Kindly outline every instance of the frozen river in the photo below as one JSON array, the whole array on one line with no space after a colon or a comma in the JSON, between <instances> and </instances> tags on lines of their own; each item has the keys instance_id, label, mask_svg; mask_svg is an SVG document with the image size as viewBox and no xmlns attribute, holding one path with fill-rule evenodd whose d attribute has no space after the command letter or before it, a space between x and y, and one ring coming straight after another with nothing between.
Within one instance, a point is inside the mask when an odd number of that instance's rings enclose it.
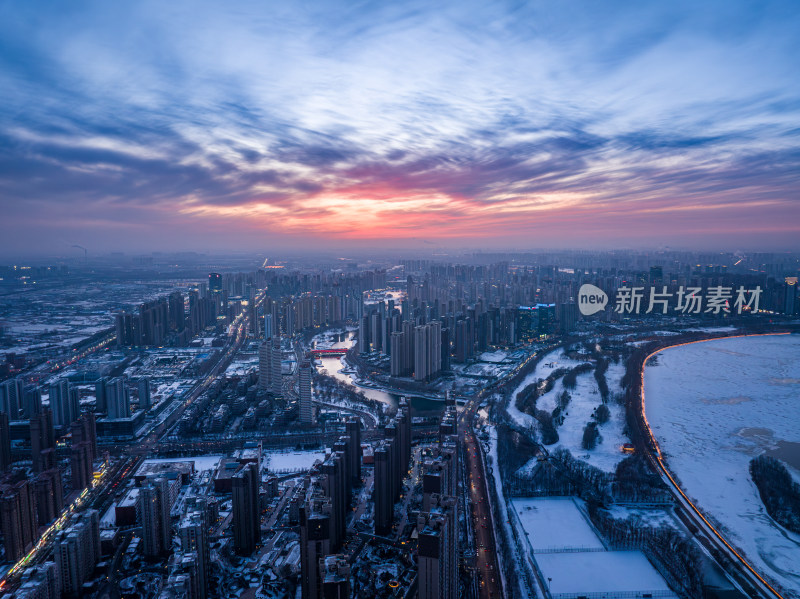
<instances>
[{"instance_id":1,"label":"frozen river","mask_svg":"<svg viewBox=\"0 0 800 599\"><path fill-rule=\"evenodd\" d=\"M750 460L764 453L782 459L796 479L800 478L800 335L772 335L708 341L665 350L650 360L645 371L646 415L669 466L684 490L706 514L718 523L729 541L742 550L755 568L787 591L787 596L800 597L800 536L783 529L767 515L748 469Z\"/></svg>"},{"instance_id":2,"label":"frozen river","mask_svg":"<svg viewBox=\"0 0 800 599\"><path fill-rule=\"evenodd\" d=\"M367 398L379 401L390 405L396 408L400 400L400 395L378 389L366 387L361 387L355 384L353 376L340 371L345 367L344 358L334 357L330 357L319 360L322 369L326 370L328 374L364 393ZM440 413L443 409L443 402L409 395L409 400L414 416L434 414ZM340 336L340 340L326 343L324 347L335 348L351 348L355 342L351 331Z\"/></svg>"}]
</instances>

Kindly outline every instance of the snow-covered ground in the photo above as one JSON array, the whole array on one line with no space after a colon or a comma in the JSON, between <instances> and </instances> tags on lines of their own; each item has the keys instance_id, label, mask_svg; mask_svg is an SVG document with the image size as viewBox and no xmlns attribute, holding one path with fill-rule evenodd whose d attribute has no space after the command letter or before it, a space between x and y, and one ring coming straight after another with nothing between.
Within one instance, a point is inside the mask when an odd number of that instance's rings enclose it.
<instances>
[{"instance_id":1,"label":"snow-covered ground","mask_svg":"<svg viewBox=\"0 0 800 599\"><path fill-rule=\"evenodd\" d=\"M515 521L533 550L536 562L548 585L553 599L583 596L602 597L628 596L634 597L649 593L655 597L675 597L664 580L640 551L606 551L600 539L578 506L580 500L568 497L555 498L517 498L512 501L518 517Z\"/></svg>"},{"instance_id":2,"label":"snow-covered ground","mask_svg":"<svg viewBox=\"0 0 800 599\"><path fill-rule=\"evenodd\" d=\"M613 505L608 510L612 517L623 520L630 519L643 526L655 528L663 527L674 528L679 528L678 524L670 508L660 508L650 509Z\"/></svg>"},{"instance_id":3,"label":"snow-covered ground","mask_svg":"<svg viewBox=\"0 0 800 599\"><path fill-rule=\"evenodd\" d=\"M245 376L254 370L257 370L259 358L257 356L248 356L240 358L232 362L225 371L225 376Z\"/></svg>"},{"instance_id":4,"label":"snow-covered ground","mask_svg":"<svg viewBox=\"0 0 800 599\"><path fill-rule=\"evenodd\" d=\"M293 451L289 452L268 452L263 455L262 463L266 465L269 470L275 472L309 470L317 460L323 460L325 457L325 451Z\"/></svg>"},{"instance_id":5,"label":"snow-covered ground","mask_svg":"<svg viewBox=\"0 0 800 599\"><path fill-rule=\"evenodd\" d=\"M506 353L500 350L492 352L485 352L481 354L478 358L480 361L496 363L499 363L507 359Z\"/></svg>"},{"instance_id":6,"label":"snow-covered ground","mask_svg":"<svg viewBox=\"0 0 800 599\"><path fill-rule=\"evenodd\" d=\"M543 356L536 366L533 372L528 375L518 386L512 394L508 407L509 416L519 425L525 428L535 427L535 419L519 410L516 405L517 396L526 387L539 379L545 379L555 370L559 368L571 368L585 362L573 360L565 356L562 349L558 349Z\"/></svg>"},{"instance_id":7,"label":"snow-covered ground","mask_svg":"<svg viewBox=\"0 0 800 599\"><path fill-rule=\"evenodd\" d=\"M567 448L575 457L607 472L612 472L625 456L621 451L621 445L629 440L623 433L625 422L624 407L612 400L607 403L610 413L610 419L599 427L601 437L596 447L590 451L582 448L583 431L586 425L591 419L592 412L602 403L596 380L592 371L578 376L575 389L570 391L571 397L563 424L558 427L559 441L548 448L552 451L559 447ZM620 391L620 383L625 367L621 364L610 364L606 375L611 397Z\"/></svg>"},{"instance_id":8,"label":"snow-covered ground","mask_svg":"<svg viewBox=\"0 0 800 599\"><path fill-rule=\"evenodd\" d=\"M487 481L489 485L493 484L498 501L497 508L500 514L500 522L494 523L504 527L504 538L509 539L514 539L513 531L502 486L498 457L497 430L494 426L487 425L486 429L489 435L489 446L486 455L486 476L492 480ZM503 553L498 551L497 556L503 589L510 590L505 574L505 568L512 566L503 563ZM516 568L527 568L519 551L518 543L514 541L514 554L517 561ZM512 589L513 593L523 589L524 585L520 579L518 588ZM495 539L502 538L500 531L495 531Z\"/></svg>"},{"instance_id":9,"label":"snow-covered ground","mask_svg":"<svg viewBox=\"0 0 800 599\"><path fill-rule=\"evenodd\" d=\"M601 438L594 450L584 450L582 446L583 432L594 411L602 402L593 370L576 377L576 388L569 390L571 399L565 412L564 421L558 428L559 440L556 444L547 447L551 452L560 447L568 449L575 457L607 472L612 472L624 457L620 448L628 439L623 433L625 422L624 408L612 398L621 392L621 380L625 372L624 364L611 363L606 374L611 399L607 405L610 411L610 419L599 427ZM519 424L527 428L538 426L535 419L516 408L516 396L528 385L539 379L544 379L555 370L561 368L572 368L586 362L582 360L573 360L564 356L560 349L544 356L535 369L515 390L508 407L509 415ZM558 379L551 390L537 399L537 408L551 412L556 408L558 396L564 391L562 379Z\"/></svg>"},{"instance_id":10,"label":"snow-covered ground","mask_svg":"<svg viewBox=\"0 0 800 599\"><path fill-rule=\"evenodd\" d=\"M604 546L571 497L553 497L551 498L514 498L512 502L522 527L522 535L526 535L532 548L536 553L568 549L603 550Z\"/></svg>"},{"instance_id":11,"label":"snow-covered ground","mask_svg":"<svg viewBox=\"0 0 800 599\"><path fill-rule=\"evenodd\" d=\"M655 363L650 361L645 373L646 415L670 466L688 495L694 499L705 513L720 524L728 540L743 551L754 567L786 589L789 596L800 597L800 535L790 533L771 520L764 508L748 470L751 458L777 448L777 441L797 441L800 428L800 337L787 335L737 338L704 342L666 350L658 355Z\"/></svg>"},{"instance_id":12,"label":"snow-covered ground","mask_svg":"<svg viewBox=\"0 0 800 599\"><path fill-rule=\"evenodd\" d=\"M537 554L536 559L544 575L548 580L553 599L582 596L603 597L615 597L627 593L632 593L628 597L643 596L635 593L649 592L653 597L677 597L670 590L667 584L641 552L637 551L605 551L603 552L588 552Z\"/></svg>"},{"instance_id":13,"label":"snow-covered ground","mask_svg":"<svg viewBox=\"0 0 800 599\"><path fill-rule=\"evenodd\" d=\"M196 472L216 469L222 456L220 455L209 455L205 456L185 457L148 459L147 462L185 462L189 461L194 462L194 468Z\"/></svg>"}]
</instances>

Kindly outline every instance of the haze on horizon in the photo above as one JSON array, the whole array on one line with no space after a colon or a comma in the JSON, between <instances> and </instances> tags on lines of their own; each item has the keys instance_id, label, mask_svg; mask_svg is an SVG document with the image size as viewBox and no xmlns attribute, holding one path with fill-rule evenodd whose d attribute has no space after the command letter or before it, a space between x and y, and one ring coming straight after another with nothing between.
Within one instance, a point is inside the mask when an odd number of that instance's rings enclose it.
<instances>
[{"instance_id":1,"label":"haze on horizon","mask_svg":"<svg viewBox=\"0 0 800 599\"><path fill-rule=\"evenodd\" d=\"M418 248L656 247L665 245L703 249L800 249L800 4L794 1L670 2L519 2L387 3L373 2L237 3L235 7L213 2L0 2L0 255L66 254L74 244L101 251L312 249L384 247Z\"/></svg>"}]
</instances>

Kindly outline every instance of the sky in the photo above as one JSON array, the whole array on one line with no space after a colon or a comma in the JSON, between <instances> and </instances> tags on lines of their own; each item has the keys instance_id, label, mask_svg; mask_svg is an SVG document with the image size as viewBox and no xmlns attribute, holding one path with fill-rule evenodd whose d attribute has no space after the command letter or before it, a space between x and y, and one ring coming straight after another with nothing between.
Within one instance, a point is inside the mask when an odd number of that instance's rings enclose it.
<instances>
[{"instance_id":1,"label":"sky","mask_svg":"<svg viewBox=\"0 0 800 599\"><path fill-rule=\"evenodd\" d=\"M357 248L597 248L800 249L800 1L659 1L333 2L80 1L60 2L0 0L0 255L79 253L76 243L94 254L115 250L135 252Z\"/></svg>"}]
</instances>

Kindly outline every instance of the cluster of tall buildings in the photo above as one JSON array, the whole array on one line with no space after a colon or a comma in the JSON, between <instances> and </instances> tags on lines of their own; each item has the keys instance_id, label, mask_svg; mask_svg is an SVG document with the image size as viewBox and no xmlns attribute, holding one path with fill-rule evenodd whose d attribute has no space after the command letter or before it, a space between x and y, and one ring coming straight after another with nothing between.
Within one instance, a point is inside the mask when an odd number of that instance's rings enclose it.
<instances>
[{"instance_id":1,"label":"cluster of tall buildings","mask_svg":"<svg viewBox=\"0 0 800 599\"><path fill-rule=\"evenodd\" d=\"M131 417L131 411L130 391L123 377L115 377L111 379L101 377L95 383L96 409L97 413L106 413L108 419L113 420L126 419Z\"/></svg>"},{"instance_id":2,"label":"cluster of tall buildings","mask_svg":"<svg viewBox=\"0 0 800 599\"><path fill-rule=\"evenodd\" d=\"M258 273L256 279L264 284L258 288L248 287L251 334L267 338L278 335L293 336L299 331L322 326L338 324L348 320L357 320L362 316L363 304L362 298L365 291L384 288L386 284L386 272L382 270L366 271L316 273L284 272L279 269ZM254 301L256 289L268 288L268 293L262 302L261 317ZM223 289L230 289L232 280L223 275Z\"/></svg>"},{"instance_id":3,"label":"cluster of tall buildings","mask_svg":"<svg viewBox=\"0 0 800 599\"><path fill-rule=\"evenodd\" d=\"M166 562L167 581L158 597L162 599L203 599L207 598L210 572L210 529L219 519L219 506L216 500L210 500L204 495L196 495L187 488L182 503L182 515L173 514L182 491L190 481L194 466L186 462L149 462L145 461L134 475L135 485L116 505L116 520L118 526L138 526L140 530L140 546L144 559L153 563Z\"/></svg>"},{"instance_id":4,"label":"cluster of tall buildings","mask_svg":"<svg viewBox=\"0 0 800 599\"><path fill-rule=\"evenodd\" d=\"M30 551L38 540L38 530L61 516L65 496L63 474L57 459L56 433L65 434L69 441L69 480L72 490L81 490L92 484L97 448L95 418L92 412L80 412L77 391L64 379L50 385L50 407L41 404L41 391L33 395L29 386L22 387L20 380L12 380L3 385L3 402L0 408L0 529L3 533L6 559L16 562ZM22 467L11 470L15 460L11 445L11 428L12 418L18 433L23 430L30 442L30 470L23 461ZM29 409L21 410L16 400L21 390L37 401L30 401L26 404ZM35 578L47 577L43 569Z\"/></svg>"},{"instance_id":5,"label":"cluster of tall buildings","mask_svg":"<svg viewBox=\"0 0 800 599\"><path fill-rule=\"evenodd\" d=\"M101 557L99 522L99 512L90 509L80 513L73 518L69 527L57 533L54 540L54 558L62 595L73 597L81 595L83 584L89 579Z\"/></svg>"},{"instance_id":6,"label":"cluster of tall buildings","mask_svg":"<svg viewBox=\"0 0 800 599\"><path fill-rule=\"evenodd\" d=\"M42 405L42 396L41 389L35 385L25 384L22 378L13 378L0 383L0 410L8 414L11 420L15 420L19 419L20 415L24 418L30 418L40 412Z\"/></svg>"},{"instance_id":7,"label":"cluster of tall buildings","mask_svg":"<svg viewBox=\"0 0 800 599\"><path fill-rule=\"evenodd\" d=\"M28 475L25 469L10 470L13 463L10 444L10 421L6 412L0 412L0 492L0 528L3 532L6 557L14 562L27 553L38 540L38 529L47 525L60 516L64 506L64 484L61 470L56 458L56 431L52 409L44 407L29 420L29 433L31 453L31 471ZM68 426L70 442L70 485L73 490L81 490L91 485L94 475L94 461L98 455L94 414L85 412L78 415Z\"/></svg>"},{"instance_id":8,"label":"cluster of tall buildings","mask_svg":"<svg viewBox=\"0 0 800 599\"><path fill-rule=\"evenodd\" d=\"M423 496L422 507L417 518L418 548L417 558L419 599L457 599L459 591L458 510L457 491L459 463L458 458L456 412L455 403L448 398L439 429L439 440L431 455L421 463Z\"/></svg>"},{"instance_id":9,"label":"cluster of tall buildings","mask_svg":"<svg viewBox=\"0 0 800 599\"><path fill-rule=\"evenodd\" d=\"M166 296L140 304L135 312L121 311L115 317L117 344L123 347L157 346L170 345L182 346L207 327L227 325L246 307L250 312L250 332L256 336L293 335L300 330L343 322L348 319L356 320L361 317L363 291L385 287L386 276L385 270L308 274L302 273L281 273L277 271L257 271L249 273L210 273L208 282L200 284L188 293L188 312L186 298L182 292L176 291ZM259 291L267 287L271 293L263 300L260 316L256 298Z\"/></svg>"},{"instance_id":10,"label":"cluster of tall buildings","mask_svg":"<svg viewBox=\"0 0 800 599\"><path fill-rule=\"evenodd\" d=\"M265 297L263 304L264 319L258 319L256 313L251 314L251 326L263 326L263 330L254 329L252 332L257 335L261 334L265 337L280 333L291 336L302 330L318 327L338 324L350 319L356 319L361 312L361 297L353 295L315 294L307 292L296 296L292 295L279 297L274 295L274 289L270 288L270 294Z\"/></svg>"},{"instance_id":11,"label":"cluster of tall buildings","mask_svg":"<svg viewBox=\"0 0 800 599\"><path fill-rule=\"evenodd\" d=\"M0 486L0 527L3 532L6 558L12 561L16 561L29 552L38 539L38 524L35 491L34 485L28 480L23 477L15 477L17 480L10 480Z\"/></svg>"},{"instance_id":12,"label":"cluster of tall buildings","mask_svg":"<svg viewBox=\"0 0 800 599\"><path fill-rule=\"evenodd\" d=\"M390 375L396 377L412 377L418 381L429 381L435 377L443 370L449 370L450 357L447 351L449 344L449 329L443 329L441 321L436 320L431 322L416 325L411 321L402 322L400 330L392 332L390 336L389 352L390 358Z\"/></svg>"},{"instance_id":13,"label":"cluster of tall buildings","mask_svg":"<svg viewBox=\"0 0 800 599\"><path fill-rule=\"evenodd\" d=\"M167 345L186 346L191 338L210 326L215 326L219 317L224 316L227 322L241 311L241 303L229 306L228 296L221 288L221 275L212 272L209 276L209 284L202 284L188 293L188 314L186 308L187 299L181 291L175 291L166 296L140 304L136 312L122 311L116 314L115 320L117 344L122 347L161 346Z\"/></svg>"},{"instance_id":14,"label":"cluster of tall buildings","mask_svg":"<svg viewBox=\"0 0 800 599\"><path fill-rule=\"evenodd\" d=\"M101 557L101 548L99 524L100 520L98 511L89 509L74 515L68 527L55 533L53 540L53 561L30 567L23 571L19 587L14 596L20 599L57 599L78 597L83 594L85 583L90 580Z\"/></svg>"},{"instance_id":15,"label":"cluster of tall buildings","mask_svg":"<svg viewBox=\"0 0 800 599\"><path fill-rule=\"evenodd\" d=\"M175 315L170 309L170 298L164 297L140 304L138 313L120 312L116 314L116 325L117 345L122 346L161 346L166 344L167 336L171 330L177 330L178 322L174 319ZM184 326L183 319L184 315L183 306L181 306L180 321L180 326ZM182 297L180 292L175 292Z\"/></svg>"},{"instance_id":16,"label":"cluster of tall buildings","mask_svg":"<svg viewBox=\"0 0 800 599\"><path fill-rule=\"evenodd\" d=\"M410 292L398 307L393 300L367 304L360 322L358 340L360 353L365 354L376 352L389 357L390 375L394 377L412 377L416 381L427 382L435 378L443 371L449 371L452 362L463 363L494 346L508 346L562 330L571 330L577 320L577 305L572 301L558 307L554 304L499 306L489 304L480 296L473 306L449 296L453 289L442 289L430 283L430 277L426 276L422 285L415 285L413 277L409 275L407 285ZM445 301L435 296L448 297Z\"/></svg>"},{"instance_id":17,"label":"cluster of tall buildings","mask_svg":"<svg viewBox=\"0 0 800 599\"><path fill-rule=\"evenodd\" d=\"M301 567L301 595L303 599L321 599L331 597L350 597L349 566L346 556L339 554L346 533L347 519L353 498L352 488L361 484L361 444L360 421L351 417L346 424L346 433L334 444L332 453L322 462L315 465L303 482L304 495L299 508Z\"/></svg>"},{"instance_id":18,"label":"cluster of tall buildings","mask_svg":"<svg viewBox=\"0 0 800 599\"><path fill-rule=\"evenodd\" d=\"M180 548L174 555L171 561L167 585L159 599L206 599L208 595L208 587L211 561L208 529L211 523L210 515L215 511L215 507L202 498L196 498L178 525L178 537L180 541Z\"/></svg>"},{"instance_id":19,"label":"cluster of tall buildings","mask_svg":"<svg viewBox=\"0 0 800 599\"><path fill-rule=\"evenodd\" d=\"M394 504L399 499L402 488L402 481L407 474L411 456L412 433L410 408L405 399L402 399L394 419L384 428L384 439L379 442L374 450L374 466L375 470L373 495L374 509L374 526L376 535L385 535L390 532L394 518Z\"/></svg>"},{"instance_id":20,"label":"cluster of tall buildings","mask_svg":"<svg viewBox=\"0 0 800 599\"><path fill-rule=\"evenodd\" d=\"M63 379L50 384L49 395L50 408L53 413L53 419L55 427L62 427L68 425L72 422L77 419L80 411L79 400L79 393L78 389L73 387L67 380Z\"/></svg>"}]
</instances>

